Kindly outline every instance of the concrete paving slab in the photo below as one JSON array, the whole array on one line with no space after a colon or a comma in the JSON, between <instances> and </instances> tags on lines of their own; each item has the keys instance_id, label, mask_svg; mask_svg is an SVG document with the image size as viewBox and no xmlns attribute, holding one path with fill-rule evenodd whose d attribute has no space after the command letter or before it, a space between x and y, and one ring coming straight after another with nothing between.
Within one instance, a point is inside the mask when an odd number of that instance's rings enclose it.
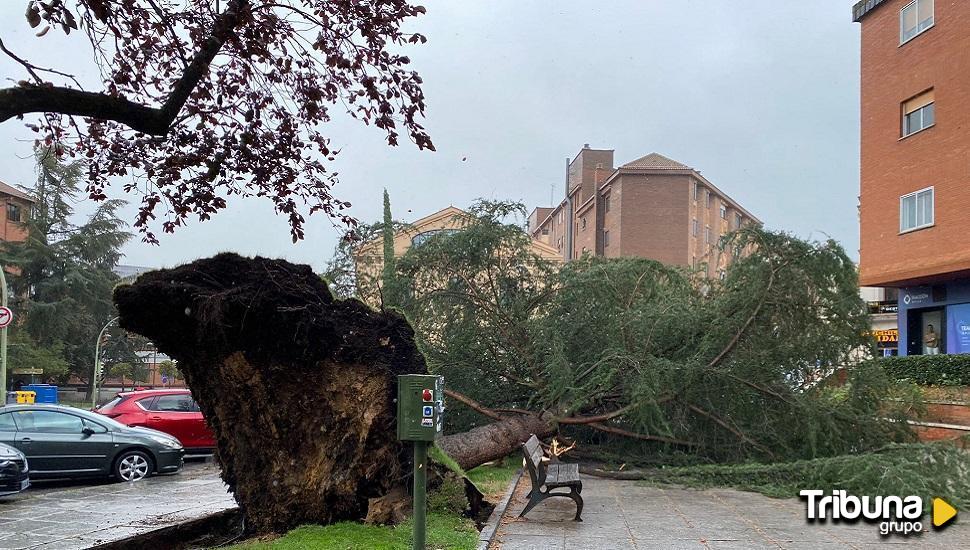
<instances>
[{"instance_id":1,"label":"concrete paving slab","mask_svg":"<svg viewBox=\"0 0 970 550\"><path fill-rule=\"evenodd\" d=\"M840 549L863 550L871 548L970 548L970 525L955 524L942 531L933 531L909 538L879 536L878 525L869 523L808 523L805 518L805 503L797 499L773 499L758 494L725 489L701 490L672 487L643 487L633 482L612 480L583 476L583 494L585 505L582 523L570 521L576 509L571 501L547 501L522 518L516 518L525 505L530 482L525 476L513 493L490 550L558 548L594 550L703 548L709 550L766 549L777 550Z\"/></svg>"}]
</instances>

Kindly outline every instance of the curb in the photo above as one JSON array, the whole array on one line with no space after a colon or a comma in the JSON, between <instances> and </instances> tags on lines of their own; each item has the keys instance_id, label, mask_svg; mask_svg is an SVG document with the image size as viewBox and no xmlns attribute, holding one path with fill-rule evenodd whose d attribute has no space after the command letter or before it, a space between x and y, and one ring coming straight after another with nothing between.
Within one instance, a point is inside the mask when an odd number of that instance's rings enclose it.
<instances>
[{"instance_id":1,"label":"curb","mask_svg":"<svg viewBox=\"0 0 970 550\"><path fill-rule=\"evenodd\" d=\"M504 496L492 512L487 521L480 534L477 550L487 550L496 533L501 519L509 504L516 487L523 474L523 470L521 468L513 478Z\"/></svg>"}]
</instances>

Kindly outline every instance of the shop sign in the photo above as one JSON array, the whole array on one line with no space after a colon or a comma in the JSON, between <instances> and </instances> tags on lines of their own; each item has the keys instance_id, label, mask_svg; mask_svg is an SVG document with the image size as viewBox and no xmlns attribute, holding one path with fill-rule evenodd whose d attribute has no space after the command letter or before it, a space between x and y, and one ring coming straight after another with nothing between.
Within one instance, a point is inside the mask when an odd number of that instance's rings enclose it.
<instances>
[{"instance_id":1,"label":"shop sign","mask_svg":"<svg viewBox=\"0 0 970 550\"><path fill-rule=\"evenodd\" d=\"M885 329L881 330L873 330L871 333L877 342L879 348L895 348L898 343L898 329Z\"/></svg>"},{"instance_id":2,"label":"shop sign","mask_svg":"<svg viewBox=\"0 0 970 550\"><path fill-rule=\"evenodd\" d=\"M910 307L933 303L932 302L932 293L930 287L917 287L903 292L902 299L903 304Z\"/></svg>"}]
</instances>

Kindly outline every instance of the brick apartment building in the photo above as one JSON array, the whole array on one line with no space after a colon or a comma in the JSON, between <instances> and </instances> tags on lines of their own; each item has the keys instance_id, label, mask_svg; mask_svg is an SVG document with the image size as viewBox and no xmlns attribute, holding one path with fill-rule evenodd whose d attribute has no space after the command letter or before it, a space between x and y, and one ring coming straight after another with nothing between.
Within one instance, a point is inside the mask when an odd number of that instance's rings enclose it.
<instances>
[{"instance_id":1,"label":"brick apartment building","mask_svg":"<svg viewBox=\"0 0 970 550\"><path fill-rule=\"evenodd\" d=\"M887 288L886 297L898 301L899 355L931 353L970 353L970 113L970 0L866 0L853 6L853 20L861 24L861 169L860 202L860 285ZM925 341L931 324L940 344L934 349Z\"/></svg>"},{"instance_id":2,"label":"brick apartment building","mask_svg":"<svg viewBox=\"0 0 970 550\"><path fill-rule=\"evenodd\" d=\"M35 201L30 196L16 188L0 181L0 199L4 203L0 211L0 241L21 242L27 240L27 229L26 222Z\"/></svg>"},{"instance_id":3,"label":"brick apartment building","mask_svg":"<svg viewBox=\"0 0 970 550\"><path fill-rule=\"evenodd\" d=\"M716 253L715 246L722 235L745 224L761 222L694 169L655 152L614 168L614 150L591 149L587 143L569 164L565 199L557 206L536 208L529 217L529 231L533 237L557 249L566 261L588 254L609 257L632 256L649 258L670 264L686 266L706 266L708 276L714 276L725 266L726 258Z\"/></svg>"}]
</instances>

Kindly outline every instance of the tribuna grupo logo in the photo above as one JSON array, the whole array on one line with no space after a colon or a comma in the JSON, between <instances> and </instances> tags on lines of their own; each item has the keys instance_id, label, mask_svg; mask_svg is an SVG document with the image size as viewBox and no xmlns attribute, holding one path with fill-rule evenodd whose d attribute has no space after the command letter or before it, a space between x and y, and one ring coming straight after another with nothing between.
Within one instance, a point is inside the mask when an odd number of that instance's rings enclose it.
<instances>
[{"instance_id":1,"label":"tribuna grupo logo","mask_svg":"<svg viewBox=\"0 0 970 550\"><path fill-rule=\"evenodd\" d=\"M834 490L827 496L823 490L803 490L798 494L807 501L807 518L809 522L829 520L836 521L851 521L862 520L879 524L879 534L886 536L893 534L907 535L922 532L924 528L921 520L924 514L923 499L918 496L856 496L848 494L845 490ZM934 527L943 527L957 515L957 510L941 498L933 498L933 522Z\"/></svg>"}]
</instances>

